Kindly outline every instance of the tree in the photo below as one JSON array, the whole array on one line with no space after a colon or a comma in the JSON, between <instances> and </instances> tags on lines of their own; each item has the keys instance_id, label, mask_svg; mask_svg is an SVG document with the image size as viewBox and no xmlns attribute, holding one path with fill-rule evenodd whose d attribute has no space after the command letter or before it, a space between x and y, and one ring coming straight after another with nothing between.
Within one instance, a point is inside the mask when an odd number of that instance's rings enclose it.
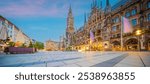
<instances>
[{"instance_id":1,"label":"tree","mask_svg":"<svg viewBox=\"0 0 150 84\"><path fill-rule=\"evenodd\" d=\"M14 42L10 42L7 44L11 47L14 47L15 45L15 43Z\"/></svg>"},{"instance_id":2,"label":"tree","mask_svg":"<svg viewBox=\"0 0 150 84\"><path fill-rule=\"evenodd\" d=\"M24 43L20 46L24 48L26 47L26 44Z\"/></svg>"},{"instance_id":3,"label":"tree","mask_svg":"<svg viewBox=\"0 0 150 84\"><path fill-rule=\"evenodd\" d=\"M36 42L34 45L35 48L38 49L44 49L44 43L40 42Z\"/></svg>"},{"instance_id":4,"label":"tree","mask_svg":"<svg viewBox=\"0 0 150 84\"><path fill-rule=\"evenodd\" d=\"M33 48L34 46L32 42L30 40L29 48Z\"/></svg>"}]
</instances>

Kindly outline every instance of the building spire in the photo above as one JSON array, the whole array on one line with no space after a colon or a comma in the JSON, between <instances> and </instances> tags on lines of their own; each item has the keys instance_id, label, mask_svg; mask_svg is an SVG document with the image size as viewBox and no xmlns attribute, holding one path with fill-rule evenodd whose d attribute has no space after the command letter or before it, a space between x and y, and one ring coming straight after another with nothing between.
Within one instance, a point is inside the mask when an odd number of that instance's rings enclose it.
<instances>
[{"instance_id":1,"label":"building spire","mask_svg":"<svg viewBox=\"0 0 150 84\"><path fill-rule=\"evenodd\" d=\"M95 0L95 7L97 7L97 1Z\"/></svg>"},{"instance_id":2,"label":"building spire","mask_svg":"<svg viewBox=\"0 0 150 84\"><path fill-rule=\"evenodd\" d=\"M86 12L84 15L84 24L85 24L87 20L86 19Z\"/></svg>"},{"instance_id":3,"label":"building spire","mask_svg":"<svg viewBox=\"0 0 150 84\"><path fill-rule=\"evenodd\" d=\"M110 6L109 0L106 0L106 6Z\"/></svg>"},{"instance_id":4,"label":"building spire","mask_svg":"<svg viewBox=\"0 0 150 84\"><path fill-rule=\"evenodd\" d=\"M100 9L102 9L102 1L100 1Z\"/></svg>"},{"instance_id":5,"label":"building spire","mask_svg":"<svg viewBox=\"0 0 150 84\"><path fill-rule=\"evenodd\" d=\"M72 16L72 10L71 5L70 3L69 12L69 16L71 14Z\"/></svg>"},{"instance_id":6,"label":"building spire","mask_svg":"<svg viewBox=\"0 0 150 84\"><path fill-rule=\"evenodd\" d=\"M74 18L73 17L71 5L70 5L67 19L67 25L66 32L67 46L68 48L72 43L72 36L74 32Z\"/></svg>"},{"instance_id":7,"label":"building spire","mask_svg":"<svg viewBox=\"0 0 150 84\"><path fill-rule=\"evenodd\" d=\"M107 13L111 12L111 6L109 0L106 0L106 4L105 13Z\"/></svg>"}]
</instances>

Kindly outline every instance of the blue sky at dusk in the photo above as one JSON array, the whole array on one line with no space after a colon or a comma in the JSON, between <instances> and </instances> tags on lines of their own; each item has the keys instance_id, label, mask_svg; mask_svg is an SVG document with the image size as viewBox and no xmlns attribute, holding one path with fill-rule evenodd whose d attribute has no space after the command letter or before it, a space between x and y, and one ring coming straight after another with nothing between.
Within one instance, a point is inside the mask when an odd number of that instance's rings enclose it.
<instances>
[{"instance_id":1,"label":"blue sky at dusk","mask_svg":"<svg viewBox=\"0 0 150 84\"><path fill-rule=\"evenodd\" d=\"M65 35L66 25L66 20L68 12L68 9L71 3L74 19L74 25L76 29L77 29L82 26L83 26L84 20L84 12L89 13L91 9L90 9L92 1L93 0L0 0L0 15L1 15L6 18L13 23L19 28L26 34L31 38L32 38L38 41L44 42L49 39L56 41L59 41L60 36ZM112 5L116 4L119 0L110 0L111 5ZM103 3L103 9L105 6L105 1L107 0L101 0ZM100 0L96 0L99 2L100 2Z\"/></svg>"}]
</instances>

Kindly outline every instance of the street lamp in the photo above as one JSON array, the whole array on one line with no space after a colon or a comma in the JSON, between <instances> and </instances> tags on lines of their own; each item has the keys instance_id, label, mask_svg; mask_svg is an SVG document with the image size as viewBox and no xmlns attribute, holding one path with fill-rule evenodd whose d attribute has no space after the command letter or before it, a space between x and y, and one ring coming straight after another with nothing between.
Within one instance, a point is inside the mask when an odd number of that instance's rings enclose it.
<instances>
[{"instance_id":1,"label":"street lamp","mask_svg":"<svg viewBox=\"0 0 150 84\"><path fill-rule=\"evenodd\" d=\"M137 37L138 35L138 49L140 52L140 35L142 34L142 30L138 29L140 30L136 30L135 34L136 34Z\"/></svg>"},{"instance_id":2,"label":"street lamp","mask_svg":"<svg viewBox=\"0 0 150 84\"><path fill-rule=\"evenodd\" d=\"M140 36L142 34L142 30L137 30L136 33L137 36Z\"/></svg>"}]
</instances>

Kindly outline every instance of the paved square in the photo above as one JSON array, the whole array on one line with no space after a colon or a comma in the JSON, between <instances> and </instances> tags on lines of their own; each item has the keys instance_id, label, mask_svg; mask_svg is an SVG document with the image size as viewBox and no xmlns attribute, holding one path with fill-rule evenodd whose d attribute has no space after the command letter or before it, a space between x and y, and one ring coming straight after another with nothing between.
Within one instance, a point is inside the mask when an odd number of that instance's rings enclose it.
<instances>
[{"instance_id":1,"label":"paved square","mask_svg":"<svg viewBox=\"0 0 150 84\"><path fill-rule=\"evenodd\" d=\"M103 51L80 52L72 51L74 52L51 51L52 52L42 51L44 52L39 52L32 54L10 54L8 55L4 54L0 54L0 67L150 67L150 52L101 52Z\"/></svg>"}]
</instances>

